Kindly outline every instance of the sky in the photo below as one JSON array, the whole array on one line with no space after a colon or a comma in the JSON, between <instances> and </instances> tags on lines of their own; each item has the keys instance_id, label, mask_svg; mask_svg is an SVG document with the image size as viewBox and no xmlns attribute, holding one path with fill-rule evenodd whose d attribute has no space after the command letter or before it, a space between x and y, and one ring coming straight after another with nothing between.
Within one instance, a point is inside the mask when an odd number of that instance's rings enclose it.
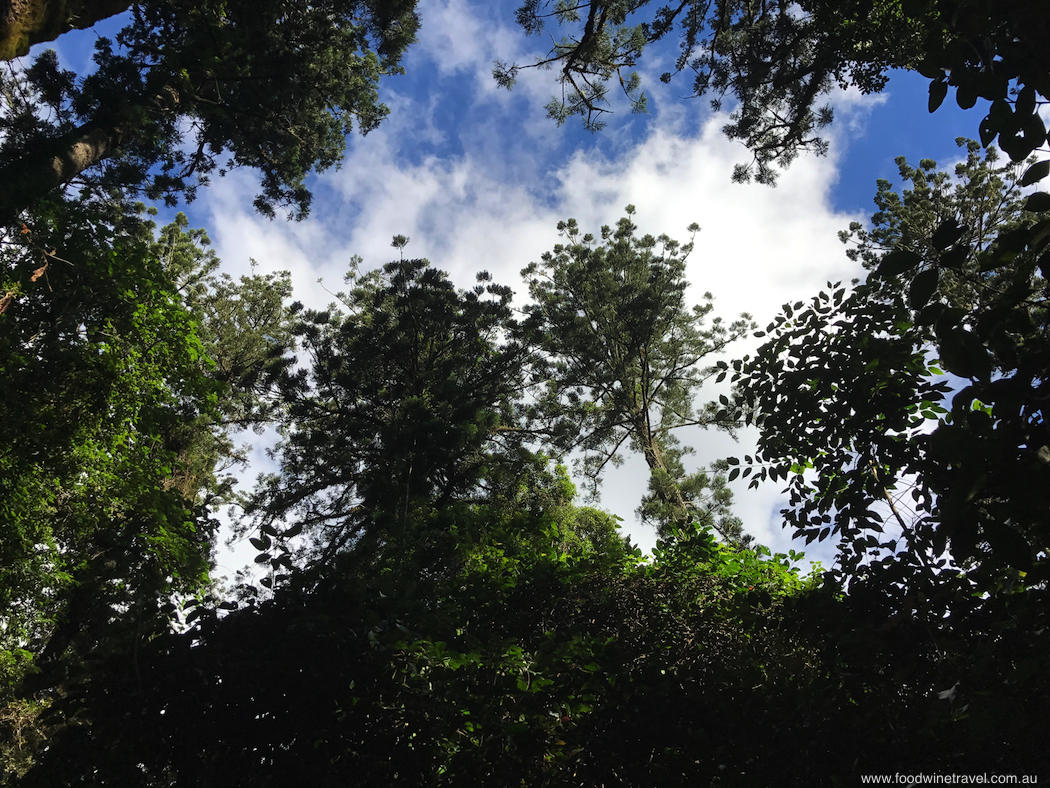
<instances>
[{"instance_id":1,"label":"sky","mask_svg":"<svg viewBox=\"0 0 1050 788\"><path fill-rule=\"evenodd\" d=\"M827 156L802 155L781 176L777 186L731 183L732 167L751 158L741 144L729 142L720 132L727 116L713 113L704 99L688 99L688 78L663 85L658 78L675 54L673 49L647 51L638 69L649 100L649 114L631 115L626 100L614 97L605 130L593 135L576 118L559 128L543 110L557 88L552 71L525 70L512 92L497 88L491 74L494 59L526 64L542 54L543 39L526 37L513 20L517 1L420 0L421 30L404 63L406 74L382 79L379 96L391 109L387 120L368 136L351 135L342 167L309 178L314 197L312 214L302 222L263 219L251 206L259 184L254 173L240 170L215 182L184 210L192 226L206 228L227 272L246 275L254 259L260 272L290 270L297 300L317 309L332 301L353 254L363 256L366 269L397 257L389 242L396 233L411 237L406 255L427 258L462 287L472 287L476 271L489 270L495 281L515 289L518 307L528 299L519 271L559 241L556 222L572 217L589 233L616 222L631 203L640 231L688 240L687 225L701 225L687 268L694 304L709 290L715 295L715 314L729 320L747 311L764 327L785 303L814 297L829 281L847 283L862 272L846 256L837 231L871 216L877 179L899 180L895 157L933 158L944 167L962 158L955 137L976 135L983 106L964 113L949 100L934 114L927 113L927 79L906 73L893 74L885 92L872 96L841 90L830 97L837 118L828 131L831 148ZM782 484L769 482L755 491L737 480L735 509L748 533L777 552L805 550L808 559L832 563L833 544L802 545L781 528ZM647 467L639 456L606 474L600 506L623 518L622 528L646 552L654 546L656 534L633 515L647 484ZM736 444L728 436L695 430L680 437L698 453L686 461L689 470L722 457L753 453L755 433L742 432ZM96 35L111 35L121 26L118 18L61 38L56 47L65 66L82 70ZM243 473L244 484L275 467L265 456L266 439L252 435L254 464ZM253 558L255 550L244 544L220 556L220 572L229 575ZM750 339L729 350L725 361L755 350L760 340ZM707 400L728 388L704 391ZM162 222L174 214L162 209Z\"/></svg>"}]
</instances>

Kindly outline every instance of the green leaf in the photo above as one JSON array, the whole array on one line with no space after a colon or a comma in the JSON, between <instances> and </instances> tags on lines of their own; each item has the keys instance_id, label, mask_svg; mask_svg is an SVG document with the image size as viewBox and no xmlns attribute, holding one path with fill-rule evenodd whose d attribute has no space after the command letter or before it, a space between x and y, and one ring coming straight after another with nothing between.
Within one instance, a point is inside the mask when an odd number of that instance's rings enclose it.
<instances>
[{"instance_id":1,"label":"green leaf","mask_svg":"<svg viewBox=\"0 0 1050 788\"><path fill-rule=\"evenodd\" d=\"M987 350L976 335L971 332L958 328L944 335L939 343L940 359L948 371L958 376L986 380L990 379L992 365Z\"/></svg>"},{"instance_id":2,"label":"green leaf","mask_svg":"<svg viewBox=\"0 0 1050 788\"><path fill-rule=\"evenodd\" d=\"M988 148L994 141L999 132L994 127L990 116L986 116L979 124L979 136L982 147Z\"/></svg>"},{"instance_id":3,"label":"green leaf","mask_svg":"<svg viewBox=\"0 0 1050 788\"><path fill-rule=\"evenodd\" d=\"M898 275L917 266L922 260L920 255L910 250L897 250L888 253L883 257L877 270L877 275L883 277L888 277Z\"/></svg>"},{"instance_id":4,"label":"green leaf","mask_svg":"<svg viewBox=\"0 0 1050 788\"><path fill-rule=\"evenodd\" d=\"M1013 132L1013 111L1009 103L1004 98L997 98L991 104L989 112L981 122L979 129L981 142L984 147L988 147L1002 131L1009 129Z\"/></svg>"},{"instance_id":5,"label":"green leaf","mask_svg":"<svg viewBox=\"0 0 1050 788\"><path fill-rule=\"evenodd\" d=\"M1024 142L1029 148L1029 152L1032 152L1045 143L1047 138L1046 127L1041 117L1038 113L1033 112L1032 114L1025 116L1022 125L1022 134Z\"/></svg>"},{"instance_id":6,"label":"green leaf","mask_svg":"<svg viewBox=\"0 0 1050 788\"><path fill-rule=\"evenodd\" d=\"M958 244L949 250L941 254L938 260L938 264L943 268L953 269L957 269L961 268L968 258L971 250L968 244Z\"/></svg>"},{"instance_id":7,"label":"green leaf","mask_svg":"<svg viewBox=\"0 0 1050 788\"><path fill-rule=\"evenodd\" d=\"M304 523L297 523L284 531L281 538L292 538L298 535L304 530Z\"/></svg>"},{"instance_id":8,"label":"green leaf","mask_svg":"<svg viewBox=\"0 0 1050 788\"><path fill-rule=\"evenodd\" d=\"M925 306L932 296L935 291L937 286L939 273L937 269L932 268L923 271L916 275L911 284L909 291L909 305L914 309L918 310Z\"/></svg>"},{"instance_id":9,"label":"green leaf","mask_svg":"<svg viewBox=\"0 0 1050 788\"><path fill-rule=\"evenodd\" d=\"M935 331L938 336L945 335L952 330L956 328L964 317L969 314L969 310L958 307L950 307L943 310L936 319L935 324Z\"/></svg>"},{"instance_id":10,"label":"green leaf","mask_svg":"<svg viewBox=\"0 0 1050 788\"><path fill-rule=\"evenodd\" d=\"M1020 186L1027 186L1037 182L1050 175L1050 158L1036 163L1029 167L1018 182Z\"/></svg>"},{"instance_id":11,"label":"green leaf","mask_svg":"<svg viewBox=\"0 0 1050 788\"><path fill-rule=\"evenodd\" d=\"M915 69L919 74L928 79L935 80L943 80L945 77L944 69L931 60L925 59L915 65ZM907 12L907 5L918 5L912 0L905 0L903 4L906 15L913 16Z\"/></svg>"},{"instance_id":12,"label":"green leaf","mask_svg":"<svg viewBox=\"0 0 1050 788\"><path fill-rule=\"evenodd\" d=\"M978 86L976 80L972 79L968 79L957 87L956 96L957 103L960 108L964 110L971 109L976 103L978 96Z\"/></svg>"},{"instance_id":13,"label":"green leaf","mask_svg":"<svg viewBox=\"0 0 1050 788\"><path fill-rule=\"evenodd\" d=\"M939 302L935 302L926 306L920 310L915 319L915 326L922 326L933 325L940 317L945 308L943 304Z\"/></svg>"},{"instance_id":14,"label":"green leaf","mask_svg":"<svg viewBox=\"0 0 1050 788\"><path fill-rule=\"evenodd\" d=\"M1046 192L1038 192L1033 194L1029 195L1024 205L1024 210L1032 212L1041 212L1050 211L1050 193Z\"/></svg>"},{"instance_id":15,"label":"green leaf","mask_svg":"<svg viewBox=\"0 0 1050 788\"><path fill-rule=\"evenodd\" d=\"M1036 111L1036 92L1034 88L1026 85L1018 93L1015 103L1015 113L1022 116L1033 115Z\"/></svg>"},{"instance_id":16,"label":"green leaf","mask_svg":"<svg viewBox=\"0 0 1050 788\"><path fill-rule=\"evenodd\" d=\"M991 126L997 133L1008 127L1012 127L1013 118L1014 114L1013 109L1005 99L1000 98L993 101L990 107L988 116Z\"/></svg>"},{"instance_id":17,"label":"green leaf","mask_svg":"<svg viewBox=\"0 0 1050 788\"><path fill-rule=\"evenodd\" d=\"M935 112L943 102L947 94L948 88L948 84L942 77L931 82L929 90L928 110L931 113Z\"/></svg>"},{"instance_id":18,"label":"green leaf","mask_svg":"<svg viewBox=\"0 0 1050 788\"><path fill-rule=\"evenodd\" d=\"M931 242L935 249L942 251L947 249L958 241L966 231L965 226L960 226L954 218L950 218L939 225L935 230L931 238Z\"/></svg>"}]
</instances>

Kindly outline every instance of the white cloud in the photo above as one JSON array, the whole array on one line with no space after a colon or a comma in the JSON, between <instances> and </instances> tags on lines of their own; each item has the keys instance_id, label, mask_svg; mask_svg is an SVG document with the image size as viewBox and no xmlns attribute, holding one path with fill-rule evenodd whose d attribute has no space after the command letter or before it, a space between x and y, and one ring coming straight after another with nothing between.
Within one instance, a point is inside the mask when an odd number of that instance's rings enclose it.
<instances>
[{"instance_id":1,"label":"white cloud","mask_svg":"<svg viewBox=\"0 0 1050 788\"><path fill-rule=\"evenodd\" d=\"M518 84L509 92L497 86L492 77L493 63L498 60L508 64L530 65L545 54L542 50L544 38L526 38L517 27L498 18L501 14L501 6L472 4L465 0L422 0L418 7L423 31L415 48L409 54L406 69L410 74L413 69L435 69L440 76L470 81L470 89L474 106L495 102L505 108L515 98L524 95L532 102L541 106L547 102L552 92L550 74L531 68L520 71Z\"/></svg>"},{"instance_id":2,"label":"white cloud","mask_svg":"<svg viewBox=\"0 0 1050 788\"><path fill-rule=\"evenodd\" d=\"M844 129L852 135L860 135L864 133L868 121L873 110L886 104L889 99L889 93L867 94L862 93L856 86L850 85L846 89L836 88L829 97L829 102L834 110L836 116L834 128L840 136Z\"/></svg>"},{"instance_id":3,"label":"white cloud","mask_svg":"<svg viewBox=\"0 0 1050 788\"><path fill-rule=\"evenodd\" d=\"M425 58L433 63L442 74L465 74L475 73L487 63L490 68L497 49L496 43L513 45L515 38L511 32L502 26L494 26L481 19L476 8L472 8L466 0L423 0L418 7L422 28L422 34L415 50L409 57Z\"/></svg>"},{"instance_id":4,"label":"white cloud","mask_svg":"<svg viewBox=\"0 0 1050 788\"><path fill-rule=\"evenodd\" d=\"M413 96L397 82L390 120L366 138L352 140L344 167L319 177L316 215L301 224L261 219L250 208L256 182L238 175L215 184L200 201L212 215L207 225L222 259L235 272L255 256L264 270L291 269L298 299L317 307L331 299L315 282L319 277L336 290L351 254L362 254L368 266L394 258L389 238L398 232L413 238L405 253L429 258L463 288L472 285L474 272L487 268L497 281L524 293L518 271L557 242L556 221L572 216L589 232L618 220L626 203L635 204L640 230L685 239L690 222L702 225L688 269L695 301L708 289L716 295L716 313L728 319L748 310L764 325L783 303L813 296L829 280L849 281L856 273L835 234L858 216L838 214L830 207L829 192L838 177L835 157L801 157L784 173L777 188L730 183L733 165L747 157L746 150L721 136L724 118L706 117L699 101L650 119L643 138L622 137L610 152L599 153L602 138L566 158L552 155L569 130L509 116L484 86L459 128L436 127L434 117L443 95ZM489 85L492 53L522 46L505 28L479 19L462 0L423 3L423 27L416 68L428 57L439 70ZM633 512L647 483L645 464L635 459L607 478L602 505L626 518L625 526L646 549L653 545L652 535L634 524ZM789 536L775 525L781 497L776 484L751 492L739 484L738 509L749 531L778 550L786 550ZM735 447L725 436L696 435L697 463L753 451L745 444ZM438 143L457 134L463 150L452 157L406 157L416 142ZM529 103L535 117L540 90L530 88ZM625 115L617 123L634 122Z\"/></svg>"}]
</instances>

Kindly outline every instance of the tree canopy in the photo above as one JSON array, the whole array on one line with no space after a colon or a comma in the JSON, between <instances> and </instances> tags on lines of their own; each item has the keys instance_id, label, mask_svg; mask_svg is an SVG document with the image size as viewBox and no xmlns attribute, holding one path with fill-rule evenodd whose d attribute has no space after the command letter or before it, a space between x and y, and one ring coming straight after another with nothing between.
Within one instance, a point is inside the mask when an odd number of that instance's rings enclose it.
<instances>
[{"instance_id":1,"label":"tree canopy","mask_svg":"<svg viewBox=\"0 0 1050 788\"><path fill-rule=\"evenodd\" d=\"M960 107L989 98L990 110L953 173L898 159L904 190L880 180L873 219L840 233L865 278L790 304L761 332L746 313L730 323L713 316L713 295L688 305L690 242L638 233L634 211L592 236L571 219L557 225L562 240L523 270L523 299L483 270L466 290L427 259L405 259L406 236L394 236L397 259L376 268L350 257L345 288L325 310L294 303L289 271L231 277L184 213L159 229L142 199L175 201L233 166L262 172L258 210L306 215L305 174L337 163L352 126L368 131L386 115L375 90L379 77L396 71L418 25L413 0L211 1L147 0L114 41L99 40L92 74L64 72L53 52L5 72L0 93L0 745L0 784L27 786L318 785L553 786L846 785L862 774L1019 774L1032 785L1050 766L1042 736L1048 710L1050 491L1048 276L1050 263L1050 163L1026 158L1046 140L1038 99L1046 96L1047 11L1032 2L684 2L645 19L648 2L558 3L551 18L571 30L539 65L558 66L565 94L548 108L559 122L576 113L596 128L608 85L651 44L680 31L678 71L695 71L695 94L739 99L727 131L750 145L759 181L817 139L831 116L816 105L835 83L880 91L890 68L914 68L931 79L930 110L954 87ZM731 483L784 483L783 523L807 542L835 540L834 564L801 573L802 554L755 545L734 513ZM637 511L659 534L648 556L620 531L621 516L579 502L569 459L592 494L627 446L647 461L649 486ZM687 471L687 433L756 427L759 452ZM234 489L245 429L276 431L275 469L247 492ZM227 504L233 536L256 549L255 566L223 586L212 565ZM530 33L542 29L547 6L529 0L517 17ZM750 333L764 341L752 356L725 358ZM624 72L621 81L637 110L645 106L639 83ZM59 26L86 3L53 8ZM509 86L518 67L498 66L497 77Z\"/></svg>"},{"instance_id":2,"label":"tree canopy","mask_svg":"<svg viewBox=\"0 0 1050 788\"><path fill-rule=\"evenodd\" d=\"M820 104L835 87L854 87L866 94L882 91L892 69L910 69L931 79L929 109L935 112L953 86L959 106L969 110L981 97L993 102L979 129L984 146L996 141L1017 162L1047 142L1047 130L1037 111L1037 96L1050 96L1050 76L1042 50L1050 35L1050 11L1039 1L1003 3L968 0L895 0L891 2L816 0L788 3L775 0L690 0L657 8L648 1L601 0L573 3L527 0L517 10L517 20L526 33L540 35L550 23L561 33L545 57L526 65L495 62L494 77L501 86L512 87L521 68L556 68L561 92L548 103L548 115L560 124L579 115L588 129L599 130L609 109L609 84L615 77L635 112L644 112L648 101L634 70L646 48L676 36L679 53L673 68L660 77L669 83L684 72L693 72L692 96L709 97L714 108L720 110L728 94L735 100L724 133L745 143L754 160L735 169L734 180L776 181L776 165L788 165L803 149L827 152L827 143L818 135L834 119L830 104Z\"/></svg>"},{"instance_id":3,"label":"tree canopy","mask_svg":"<svg viewBox=\"0 0 1050 788\"><path fill-rule=\"evenodd\" d=\"M33 277L48 284L20 296L15 283L9 284L3 327L3 397L5 442L3 482L4 518L10 525L4 537L4 607L21 614L8 620L4 634L8 653L21 652L28 642L48 657L60 655L90 618L102 616L112 604L151 605L170 588L191 589L203 580L211 547L207 520L197 520L193 511L202 480L193 454L210 451L207 421L214 416L208 397L214 390L199 360L204 352L185 307L179 302L151 245L148 230L135 216L118 218L131 232L106 233L93 223L102 218L71 205L47 241L64 240L61 256L48 253L28 232L26 245L5 250L5 269L34 265Z\"/></svg>"},{"instance_id":4,"label":"tree canopy","mask_svg":"<svg viewBox=\"0 0 1050 788\"><path fill-rule=\"evenodd\" d=\"M260 549L268 549L276 536L285 552L285 540L306 530L312 560L322 566L342 551L400 549L411 535L409 524L417 504L427 502L440 507L498 492L505 469L524 459L516 409L523 389L523 349L517 342L500 339L512 328L509 288L494 284L483 271L474 290L458 292L445 275L422 260L400 260L363 275L356 260L345 278L352 289L327 311L305 311L294 330L311 364L286 373L279 387L284 405L282 440L277 449L282 471L268 480L249 508L263 530ZM286 552L281 555L262 554L276 567L291 564ZM276 530L281 522L291 525L285 531Z\"/></svg>"},{"instance_id":5,"label":"tree canopy","mask_svg":"<svg viewBox=\"0 0 1050 788\"><path fill-rule=\"evenodd\" d=\"M262 355L242 359L240 371L233 375L210 360L228 356L233 333L242 348L264 336L281 337L282 309L250 325L229 312L232 304L286 295L279 278L263 277L220 289L213 273L218 261L206 251L207 235L188 229L184 215L158 233L137 205L58 201L30 219L17 241L2 248L4 293L0 341L4 450L0 458L3 531L0 594L5 611L0 650L0 680L5 703L21 681L46 688L84 670L85 661L112 652L131 653L170 625L172 595L195 594L206 586L217 527L213 509L230 497L231 480L223 474L241 459L229 431L253 424L264 411L251 384L276 361Z\"/></svg>"},{"instance_id":6,"label":"tree canopy","mask_svg":"<svg viewBox=\"0 0 1050 788\"><path fill-rule=\"evenodd\" d=\"M178 221L145 247L166 262L173 304L204 317L195 339L216 362L196 366L214 409L181 423L220 446L223 420L276 419L283 431L279 472L255 488L244 523L267 573L224 594L216 589L179 597L162 588L128 598L159 614L152 628L112 612L132 603L108 596L97 601L96 616L61 677L13 683L2 715L9 780L20 785L278 784L294 778L331 786L362 777L394 784L693 785L733 776L732 784L819 784L881 769L1039 770L1046 764L1043 744L1028 734L1045 717L1046 635L1040 515L1040 454L1013 442L1018 420L1035 436L1042 423L1006 409L939 406L944 387L927 351L951 345L935 326L914 318L932 302L953 309L959 284L920 303L903 264L940 271L948 245L942 220L933 231L931 261L898 246L880 258L870 240L887 227L918 227L933 197L919 187L900 201L880 191L890 209L872 231L853 231L878 265L868 285L788 308L756 359L701 367L707 356L749 325L701 328L710 307L684 311L683 246L636 235L629 215L598 244L582 236L527 269L534 296L521 321L512 316L510 291L481 274L476 288L461 291L427 261L400 259L365 274L355 260L338 306L322 312L280 306L288 293L282 279L211 280L202 235ZM673 513L653 555L645 559L619 535L615 516L578 504L567 472L546 457L567 447L565 419L598 425L625 402L604 389L644 393L658 376L656 413L676 385L682 400L662 427L685 419L690 385L736 368L740 399L702 409L717 422L758 418L762 431L759 475L792 477L792 522L819 539L825 514L843 541L834 571L799 577L796 555L714 540L702 506L674 507L693 490L670 465L644 505ZM989 299L956 320L979 335L983 309L1030 309L1042 219L1013 209L1002 225L1027 245L1003 257L1003 237L952 270L973 286L991 281ZM918 185L932 180L959 216L978 216L967 182L995 182L988 204L1017 205L994 163L974 155L959 171L965 183L953 192L931 166L904 168ZM961 444L938 454L937 432L959 428L962 440L995 441L1009 473L987 477L973 496L965 475L987 456ZM904 519L893 486L918 489L916 516L903 524L899 545L882 544L887 519ZM1015 342L1016 371L1046 352L1034 326ZM1040 397L1040 379L1028 391L983 389L973 396ZM979 538L969 541L955 517L977 517ZM990 262L999 278L965 277ZM889 497L890 516L877 517L872 506ZM972 374L971 388L994 383L986 374ZM41 604L10 585L29 610ZM934 432L922 432L916 419L937 421ZM32 656L23 637L10 653ZM1026 498L1015 485L1036 482ZM641 439L666 441L655 429ZM834 318L838 333L819 330Z\"/></svg>"},{"instance_id":7,"label":"tree canopy","mask_svg":"<svg viewBox=\"0 0 1050 788\"><path fill-rule=\"evenodd\" d=\"M689 426L718 428L732 432L737 423L713 402L694 412L695 393L714 368L698 366L753 328L747 315L728 325L716 316L706 328L704 322L713 309L713 295L705 293L705 304L688 309L685 304L685 262L694 244L682 245L668 237L636 236L632 205L614 228L602 227L599 245L593 235L581 233L574 219L559 223L558 230L568 241L523 270L534 303L526 307L526 332L542 354L534 376L546 386L531 409L558 449L585 451L581 466L595 493L604 466L622 463L621 448L625 443L643 454L651 472L650 491L639 512L664 532L697 520L734 540L741 537L740 523L730 514L730 495L721 476L710 477L703 470L687 475L680 457L693 450L682 446L675 432Z\"/></svg>"},{"instance_id":8,"label":"tree canopy","mask_svg":"<svg viewBox=\"0 0 1050 788\"><path fill-rule=\"evenodd\" d=\"M3 78L4 105L0 128L0 179L9 185L0 196L0 223L12 223L24 209L56 188L72 183L91 189L122 188L171 202L182 193L190 200L212 174L246 166L261 173L261 190L254 205L270 217L280 205L301 219L309 211L310 195L303 182L308 172L338 165L353 126L366 133L380 124L388 109L378 102L377 83L381 75L400 72L399 62L418 29L413 0L296 2L239 0L219 3L151 2L133 5L131 22L112 40L102 38L96 43L95 71L83 77L62 69L53 50L45 51L25 72L9 71Z\"/></svg>"},{"instance_id":9,"label":"tree canopy","mask_svg":"<svg viewBox=\"0 0 1050 788\"><path fill-rule=\"evenodd\" d=\"M917 168L899 160L901 173L914 186L901 197L880 183L872 231L855 226L842 238L859 242L851 252L871 269L866 281L847 296L842 288L790 306L767 329L770 338L754 359L734 362L740 402L762 426L758 476L790 480L791 506L784 515L807 541L835 536L840 542L843 580L874 557L888 557L894 572L916 572L935 585L957 572L982 591L1045 583L1047 539L1045 493L1050 463L1044 408L1048 362L1046 288L1047 203L1039 193L1023 198L1019 187L1046 174L1046 165L996 167L993 150L980 157L976 143L966 143L969 155L952 178L927 160Z\"/></svg>"}]
</instances>

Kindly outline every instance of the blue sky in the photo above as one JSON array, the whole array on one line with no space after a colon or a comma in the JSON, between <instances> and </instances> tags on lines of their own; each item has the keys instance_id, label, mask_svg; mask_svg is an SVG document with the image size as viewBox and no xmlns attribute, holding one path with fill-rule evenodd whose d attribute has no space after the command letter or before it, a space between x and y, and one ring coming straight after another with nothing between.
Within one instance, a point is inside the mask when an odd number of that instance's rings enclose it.
<instances>
[{"instance_id":1,"label":"blue sky","mask_svg":"<svg viewBox=\"0 0 1050 788\"><path fill-rule=\"evenodd\" d=\"M298 300L319 308L331 300L354 253L376 267L395 256L389 241L395 233L411 236L406 255L428 258L465 288L482 268L526 298L519 270L558 242L556 221L573 216L589 232L616 221L627 203L635 204L641 230L686 239L686 227L694 221L702 226L688 268L696 300L708 289L715 294L716 313L728 319L747 310L764 326L784 303L814 296L829 280L847 282L860 272L846 257L836 232L871 216L876 178L897 179L895 157L932 158L945 166L961 158L955 137L976 135L982 107L963 113L949 100L932 116L926 110L927 80L917 75L895 74L884 93L870 97L847 91L831 96L837 120L828 131L832 149L827 157L801 156L781 177L778 187L730 182L733 165L750 159L745 149L720 134L726 117L711 114L706 100L686 99L688 77L663 85L658 78L675 54L672 47L650 52L639 68L649 100L649 115L631 115L625 101L615 98L606 130L591 135L576 118L560 128L546 118L543 107L557 89L552 72L527 70L511 93L497 88L491 77L493 59L526 63L541 53L542 39L525 37L512 20L516 1L420 0L421 32L405 61L406 75L384 79L379 92L392 111L386 123L366 137L351 136L343 167L310 178L315 200L312 215L301 223L263 219L251 209L257 185L256 175L242 170L216 182L185 210L193 226L206 227L228 273L247 273L252 258L262 271L291 270ZM771 482L756 491L738 481L736 510L750 533L775 550L804 549L780 528L781 486ZM623 528L646 550L654 544L654 533L635 521L634 511L645 488L648 470L638 457L607 476L600 505L624 518ZM693 465L752 452L754 434L742 434L740 443L698 431L681 437L698 450ZM95 35L111 35L120 24L110 21L59 40L57 48L66 67L82 69ZM228 574L253 556L251 548L221 560ZM245 480L270 467L256 438L255 464ZM812 545L806 555L829 562L831 545ZM757 347L754 339L729 354L736 357Z\"/></svg>"}]
</instances>

